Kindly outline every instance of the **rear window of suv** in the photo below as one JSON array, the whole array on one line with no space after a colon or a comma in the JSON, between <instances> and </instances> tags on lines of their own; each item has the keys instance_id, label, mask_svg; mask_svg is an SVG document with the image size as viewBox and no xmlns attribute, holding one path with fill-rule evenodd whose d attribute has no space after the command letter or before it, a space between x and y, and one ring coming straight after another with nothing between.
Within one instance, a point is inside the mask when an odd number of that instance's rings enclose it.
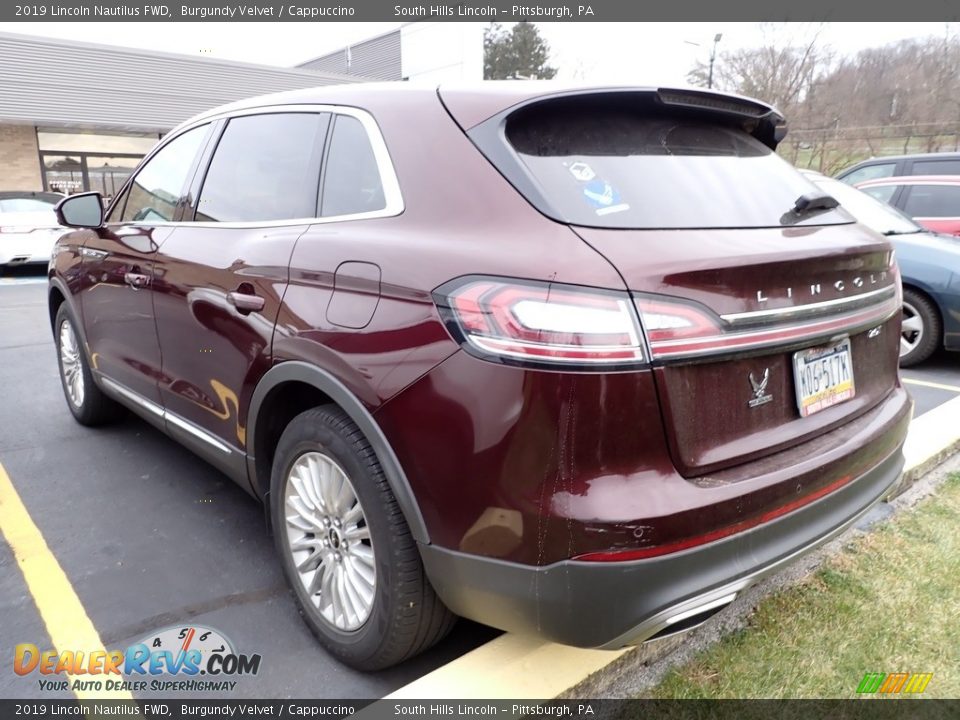
<instances>
[{"instance_id":1,"label":"rear window of suv","mask_svg":"<svg viewBox=\"0 0 960 720\"><path fill-rule=\"evenodd\" d=\"M599 227L648 229L777 227L787 225L852 223L852 219L842 211L813 212L799 217L791 212L798 197L817 189L771 149L735 125L716 124L687 116L672 116L663 111L637 111L605 105L544 103L509 118L506 130L507 139L537 183L546 201L570 224Z\"/></svg>"}]
</instances>

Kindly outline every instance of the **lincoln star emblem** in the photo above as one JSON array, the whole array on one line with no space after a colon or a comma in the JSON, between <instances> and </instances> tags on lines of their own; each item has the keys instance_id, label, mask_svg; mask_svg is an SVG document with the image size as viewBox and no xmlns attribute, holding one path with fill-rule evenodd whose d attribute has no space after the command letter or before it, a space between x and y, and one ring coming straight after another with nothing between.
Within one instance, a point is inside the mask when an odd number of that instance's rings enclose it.
<instances>
[{"instance_id":1,"label":"lincoln star emblem","mask_svg":"<svg viewBox=\"0 0 960 720\"><path fill-rule=\"evenodd\" d=\"M770 373L769 368L765 368L761 379L757 380L752 372L747 375L753 392L753 397L749 400L748 404L752 409L770 402L773 400L773 396L765 392L770 378Z\"/></svg>"}]
</instances>

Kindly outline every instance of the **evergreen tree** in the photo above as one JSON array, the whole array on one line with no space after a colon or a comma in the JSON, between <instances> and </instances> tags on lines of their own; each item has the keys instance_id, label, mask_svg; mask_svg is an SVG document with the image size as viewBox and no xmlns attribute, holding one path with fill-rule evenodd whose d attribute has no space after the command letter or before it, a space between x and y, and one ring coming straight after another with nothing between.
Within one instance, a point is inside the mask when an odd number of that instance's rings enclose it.
<instances>
[{"instance_id":1,"label":"evergreen tree","mask_svg":"<svg viewBox=\"0 0 960 720\"><path fill-rule=\"evenodd\" d=\"M549 46L540 35L536 26L528 22L518 22L509 32L497 23L491 23L484 35L484 79L490 80L509 79L551 79L556 75L557 69L547 64L549 57Z\"/></svg>"}]
</instances>

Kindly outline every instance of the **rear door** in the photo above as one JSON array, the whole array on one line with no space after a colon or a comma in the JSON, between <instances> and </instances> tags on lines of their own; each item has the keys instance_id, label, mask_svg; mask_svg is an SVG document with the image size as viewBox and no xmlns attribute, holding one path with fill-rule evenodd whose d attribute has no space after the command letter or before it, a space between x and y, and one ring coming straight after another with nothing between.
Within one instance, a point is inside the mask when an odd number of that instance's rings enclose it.
<instances>
[{"instance_id":1,"label":"rear door","mask_svg":"<svg viewBox=\"0 0 960 720\"><path fill-rule=\"evenodd\" d=\"M163 356L161 394L168 413L169 431L232 474L243 475L242 457L246 447L246 414L254 386L270 365L272 333L287 283L289 259L296 241L317 214L321 156L330 119L327 113L302 111L266 111L234 117L222 123L218 140L212 144L207 172L198 174L183 222L161 245L156 256L154 291L156 324Z\"/></svg>"},{"instance_id":2,"label":"rear door","mask_svg":"<svg viewBox=\"0 0 960 720\"><path fill-rule=\"evenodd\" d=\"M890 244L823 199L817 188L774 153L753 120L667 106L655 98L574 98L529 107L507 119L503 135L522 167L510 177L544 214L566 222L617 268L632 293L647 339L665 426L675 464L682 474L696 476L772 453L833 428L876 405L897 385L899 291Z\"/></svg>"}]
</instances>

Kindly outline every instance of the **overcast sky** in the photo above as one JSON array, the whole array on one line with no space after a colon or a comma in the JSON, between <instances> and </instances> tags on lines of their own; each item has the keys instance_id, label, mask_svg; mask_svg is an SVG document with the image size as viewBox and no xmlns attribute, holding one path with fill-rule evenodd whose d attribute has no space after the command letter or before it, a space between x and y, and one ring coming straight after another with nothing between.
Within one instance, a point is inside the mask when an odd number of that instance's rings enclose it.
<instances>
[{"instance_id":1,"label":"overcast sky","mask_svg":"<svg viewBox=\"0 0 960 720\"><path fill-rule=\"evenodd\" d=\"M46 23L0 23L2 31L80 40L282 66L289 66L398 27L399 23L182 23L89 23ZM715 33L723 33L720 50L757 44L762 36L756 23L549 23L537 23L552 50L552 61L560 70L558 78L591 81L621 81L675 83L684 81L685 75L698 58L706 59ZM905 38L945 34L945 23L857 23L826 23L820 37L837 51L844 54Z\"/></svg>"}]
</instances>

